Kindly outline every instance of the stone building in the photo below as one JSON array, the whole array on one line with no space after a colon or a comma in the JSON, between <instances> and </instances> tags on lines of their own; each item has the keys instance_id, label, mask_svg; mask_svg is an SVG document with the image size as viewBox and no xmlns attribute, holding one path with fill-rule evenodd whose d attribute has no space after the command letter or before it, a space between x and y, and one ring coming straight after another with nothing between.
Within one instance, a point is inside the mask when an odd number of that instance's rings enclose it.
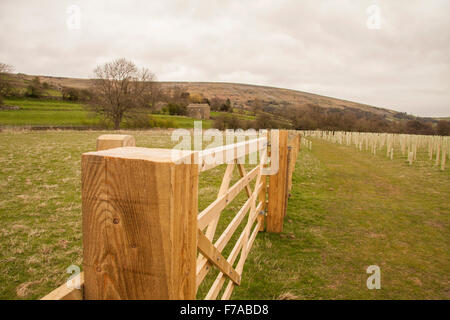
<instances>
[{"instance_id":1,"label":"stone building","mask_svg":"<svg viewBox=\"0 0 450 320\"><path fill-rule=\"evenodd\" d=\"M207 104L203 104L196 103L192 104L187 105L187 116L197 119L201 119L202 120L206 119L210 119L210 106Z\"/></svg>"}]
</instances>

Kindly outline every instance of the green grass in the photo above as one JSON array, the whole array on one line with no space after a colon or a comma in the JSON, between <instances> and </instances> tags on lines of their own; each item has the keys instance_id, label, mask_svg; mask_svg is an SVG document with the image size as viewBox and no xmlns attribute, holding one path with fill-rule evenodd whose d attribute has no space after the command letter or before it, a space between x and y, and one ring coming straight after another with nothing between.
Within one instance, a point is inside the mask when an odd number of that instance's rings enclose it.
<instances>
[{"instance_id":1,"label":"green grass","mask_svg":"<svg viewBox=\"0 0 450 320\"><path fill-rule=\"evenodd\" d=\"M152 114L151 117L155 119L164 120L169 120L174 122L176 128L194 128L194 121L200 121L195 119L183 116L168 115L156 114ZM202 120L202 128L204 129L208 129L212 127L212 120Z\"/></svg>"},{"instance_id":2,"label":"green grass","mask_svg":"<svg viewBox=\"0 0 450 320\"><path fill-rule=\"evenodd\" d=\"M82 104L53 100L16 99L8 99L3 102L6 105L20 106L21 110L0 110L0 125L7 126L28 126L32 125L39 126L93 126L98 124L98 118L94 117L86 110Z\"/></svg>"},{"instance_id":3,"label":"green grass","mask_svg":"<svg viewBox=\"0 0 450 320\"><path fill-rule=\"evenodd\" d=\"M45 111L83 111L85 110L83 105L78 103L56 100L49 100L27 99L5 99L4 104L9 105L19 106L22 110Z\"/></svg>"},{"instance_id":4,"label":"green grass","mask_svg":"<svg viewBox=\"0 0 450 320\"><path fill-rule=\"evenodd\" d=\"M275 298L287 292L301 299L450 299L448 288L450 265L449 245L450 179L449 170L442 172L424 160L418 162L411 167L402 159L392 161L385 158L358 151L353 148L334 145L314 139L312 152L302 151L297 162L297 168L293 178L293 192L289 202L284 234L263 234L257 243L258 249L250 257L243 280L243 285L233 298ZM381 290L368 290L366 286L366 268L370 265L378 265L381 269Z\"/></svg>"},{"instance_id":5,"label":"green grass","mask_svg":"<svg viewBox=\"0 0 450 320\"><path fill-rule=\"evenodd\" d=\"M224 115L230 117L235 116L239 119L244 120L254 120L257 118L253 115L240 113L235 112L231 113L225 112L213 111L209 114L211 114L211 117L223 116Z\"/></svg>"},{"instance_id":6,"label":"green grass","mask_svg":"<svg viewBox=\"0 0 450 320\"><path fill-rule=\"evenodd\" d=\"M283 295L304 299L450 299L448 288L450 267L449 245L450 171L442 172L425 161L426 155L419 155L419 160L410 167L403 159L389 160L381 155L373 156L350 147L335 145L313 139L313 151L303 150L299 154L283 234L260 233L247 260L241 286L235 289L232 299L275 299ZM94 150L96 138L107 131L76 132L72 131L47 132L8 131L0 133L0 272L0 299L37 299L63 283L67 277L65 270L71 264L82 265L80 182L80 158L82 153ZM224 169L223 165L201 174L199 189L199 208L204 208L215 199ZM168 131L155 130L151 131L133 131L138 147L169 147L173 145ZM368 290L366 286L366 267L373 264L381 267L381 290ZM245 198L243 192L223 213L218 232L222 231ZM210 275L199 290L199 297L203 296L212 280Z\"/></svg>"},{"instance_id":7,"label":"green grass","mask_svg":"<svg viewBox=\"0 0 450 320\"><path fill-rule=\"evenodd\" d=\"M19 99L4 99L4 105L20 106L21 110L0 110L0 126L8 126L15 127L20 126L68 126L91 127L99 125L99 118L88 111L83 104L63 101L53 100ZM152 118L165 121L170 120L174 128L193 128L195 119L182 116L159 115L155 114ZM203 128L211 128L212 124L212 120L205 120L202 122Z\"/></svg>"},{"instance_id":8,"label":"green grass","mask_svg":"<svg viewBox=\"0 0 450 320\"><path fill-rule=\"evenodd\" d=\"M48 90L44 90L46 95L50 96L51 97L62 97L62 92L60 90L50 89L46 89Z\"/></svg>"}]
</instances>

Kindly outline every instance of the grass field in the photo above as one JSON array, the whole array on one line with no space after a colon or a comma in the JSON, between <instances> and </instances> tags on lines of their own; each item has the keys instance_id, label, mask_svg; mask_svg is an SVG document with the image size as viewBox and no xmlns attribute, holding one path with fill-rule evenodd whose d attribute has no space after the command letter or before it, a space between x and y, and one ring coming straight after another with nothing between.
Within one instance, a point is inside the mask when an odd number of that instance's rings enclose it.
<instances>
[{"instance_id":1,"label":"grass field","mask_svg":"<svg viewBox=\"0 0 450 320\"><path fill-rule=\"evenodd\" d=\"M194 121L198 121L198 120L184 116L169 115L159 114L152 114L151 117L158 120L173 121L174 125L175 123L175 128L194 128ZM202 128L204 129L208 129L212 127L213 120L202 120Z\"/></svg>"},{"instance_id":2,"label":"grass field","mask_svg":"<svg viewBox=\"0 0 450 320\"><path fill-rule=\"evenodd\" d=\"M54 100L42 100L20 99L16 99L12 100L5 100L3 104L8 105L17 106L21 108L20 110L0 110L0 125L9 126L27 126L31 125L44 126L92 126L98 124L98 119L90 115L81 104Z\"/></svg>"},{"instance_id":3,"label":"grass field","mask_svg":"<svg viewBox=\"0 0 450 320\"><path fill-rule=\"evenodd\" d=\"M235 289L232 299L276 299L282 297L305 299L449 299L450 249L449 190L450 174L418 160L411 168L402 158L392 161L380 155L375 156L344 146L313 140L313 151L301 150L293 178L292 196L289 200L284 232L280 234L259 234L245 266L241 286ZM0 299L37 299L63 283L67 277L65 270L71 264L82 265L80 183L80 157L83 152L94 150L96 138L104 132L86 131L20 132L0 132L0 274ZM224 168L219 167L200 175L199 208L203 208L215 198ZM173 144L167 131L133 131L138 146L151 147L169 147ZM381 290L368 290L366 286L366 267L374 264L381 267ZM218 231L222 230L245 197L244 191L226 210ZM206 292L206 286L213 279L209 277L199 292L199 298Z\"/></svg>"},{"instance_id":4,"label":"grass field","mask_svg":"<svg viewBox=\"0 0 450 320\"><path fill-rule=\"evenodd\" d=\"M210 113L212 117L216 117L222 115L232 116L232 115L236 116L241 120L255 120L257 116L253 115L244 113L234 112L236 113L227 113L223 112L211 111L211 113ZM237 110L239 109L235 108L235 110ZM239 110L240 112L242 109Z\"/></svg>"},{"instance_id":5,"label":"grass field","mask_svg":"<svg viewBox=\"0 0 450 320\"><path fill-rule=\"evenodd\" d=\"M17 106L21 108L20 110L0 110L0 126L16 127L19 126L53 126L62 127L66 126L89 127L97 126L99 123L99 118L86 110L82 104L70 102L54 100L18 99L5 99L4 104L6 105ZM193 128L195 119L183 116L175 116L154 114L150 116L161 123L168 120L172 123L174 128ZM210 128L212 124L213 120L203 120L203 128Z\"/></svg>"}]
</instances>

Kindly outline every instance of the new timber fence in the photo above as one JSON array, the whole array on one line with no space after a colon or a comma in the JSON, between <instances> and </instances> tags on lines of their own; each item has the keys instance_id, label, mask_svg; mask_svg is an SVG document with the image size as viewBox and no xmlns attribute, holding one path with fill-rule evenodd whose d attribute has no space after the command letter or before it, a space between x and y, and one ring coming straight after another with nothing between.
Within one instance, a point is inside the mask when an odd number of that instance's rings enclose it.
<instances>
[{"instance_id":1,"label":"new timber fence","mask_svg":"<svg viewBox=\"0 0 450 320\"><path fill-rule=\"evenodd\" d=\"M428 162L444 171L446 167L446 161L450 156L450 137L446 136L417 135L405 134L377 133L353 132L333 131L301 131L302 137L311 137L342 145L353 146L361 151L365 150L370 152L374 155L381 153L392 160L400 157L405 158L407 162L411 165L418 159L418 153L425 155ZM308 143L311 147L311 142L303 138L303 143Z\"/></svg>"},{"instance_id":2,"label":"new timber fence","mask_svg":"<svg viewBox=\"0 0 450 320\"><path fill-rule=\"evenodd\" d=\"M97 151L82 154L82 219L83 241L83 272L71 280L79 283L79 288L70 287L65 284L48 294L44 299L196 299L198 288L212 268L217 268L219 272L204 299L229 299L235 286L240 285L246 259L259 232L282 232L289 194L292 187L292 175L300 146L300 136L298 132L282 130L272 130L268 135L237 143L200 151L179 151L175 158L172 149L152 149L135 147L134 137L126 135L103 135L97 139ZM225 172L216 199L203 210L198 213L198 193L199 173L207 171L219 164L206 160L221 154L227 157ZM247 199L221 234L215 237L221 213L241 192L246 192ZM257 151L259 155L256 165L249 171L238 159ZM241 225L244 227L226 258L223 251ZM230 186L233 173L237 169L241 179Z\"/></svg>"}]
</instances>

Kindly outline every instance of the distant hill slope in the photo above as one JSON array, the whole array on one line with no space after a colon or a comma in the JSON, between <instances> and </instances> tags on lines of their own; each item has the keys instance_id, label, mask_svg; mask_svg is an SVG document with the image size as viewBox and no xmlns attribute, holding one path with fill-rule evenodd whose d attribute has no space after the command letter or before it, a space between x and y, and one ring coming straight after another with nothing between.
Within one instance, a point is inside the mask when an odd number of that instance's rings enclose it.
<instances>
[{"instance_id":1,"label":"distant hill slope","mask_svg":"<svg viewBox=\"0 0 450 320\"><path fill-rule=\"evenodd\" d=\"M389 119L400 112L391 110L349 101L310 93L287 89L263 86L234 83L208 82L160 82L162 89L170 89L176 86L181 87L191 93L201 94L207 98L219 97L220 98L228 98L236 104L244 107L252 100L258 99L275 106L283 104L287 104L302 108L303 106L312 105L324 108L333 108L342 109L349 108L356 109L383 116ZM42 82L46 82L57 88L64 87L89 88L91 84L89 79L42 76L38 76ZM20 74L14 75L18 86L21 82L25 84L37 76Z\"/></svg>"},{"instance_id":2,"label":"distant hill slope","mask_svg":"<svg viewBox=\"0 0 450 320\"><path fill-rule=\"evenodd\" d=\"M399 112L391 110L345 100L304 92L288 89L264 86L235 83L207 82L161 82L163 88L168 88L176 86L180 86L191 93L201 93L206 97L210 98L215 96L225 98L229 98L234 102L244 106L250 100L260 99L266 102L270 102L275 105L283 103L286 103L300 107L308 105L313 105L325 108L335 108L339 109L350 108L357 109L380 115L385 115L390 118Z\"/></svg>"}]
</instances>

